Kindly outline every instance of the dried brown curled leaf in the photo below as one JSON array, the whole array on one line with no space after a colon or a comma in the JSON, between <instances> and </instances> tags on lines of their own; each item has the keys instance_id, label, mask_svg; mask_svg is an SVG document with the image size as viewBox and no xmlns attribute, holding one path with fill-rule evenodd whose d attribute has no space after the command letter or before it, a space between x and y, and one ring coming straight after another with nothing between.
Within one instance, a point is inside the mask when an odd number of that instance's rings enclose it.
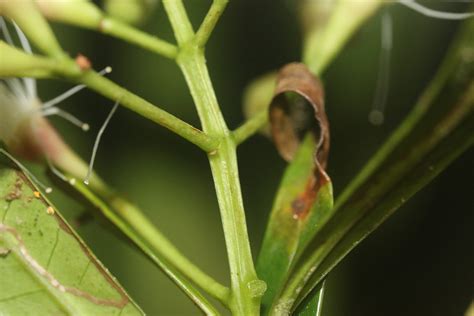
<instances>
[{"instance_id":1,"label":"dried brown curled leaf","mask_svg":"<svg viewBox=\"0 0 474 316\"><path fill-rule=\"evenodd\" d=\"M286 65L280 70L278 74L274 96L270 105L270 112L269 110L272 137L281 156L287 161L291 161L303 138L308 131L312 132L317 142L315 154L315 162L321 170L326 168L329 151L329 123L325 112L324 103L324 92L321 81L314 75L309 70L306 65L299 63L291 63Z\"/></svg>"}]
</instances>

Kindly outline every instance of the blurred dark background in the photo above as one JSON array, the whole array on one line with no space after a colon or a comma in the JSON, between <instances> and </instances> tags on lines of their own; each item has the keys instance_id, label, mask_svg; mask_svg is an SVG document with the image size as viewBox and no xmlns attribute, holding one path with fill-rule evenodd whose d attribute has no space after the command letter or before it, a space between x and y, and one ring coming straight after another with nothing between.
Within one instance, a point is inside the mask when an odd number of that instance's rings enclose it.
<instances>
[{"instance_id":1,"label":"blurred dark background","mask_svg":"<svg viewBox=\"0 0 474 316\"><path fill-rule=\"evenodd\" d=\"M323 315L463 315L473 297L474 264L472 179L474 175L472 150L459 159L426 188L412 199L344 260L329 277ZM164 129L121 107L103 137L96 163L96 170L114 186L143 208L155 224L187 255L223 283L227 284L228 272L224 242L216 199L206 157L197 148ZM392 53L390 84L385 123L375 128L367 119L373 100L377 79L380 44L380 13L375 16L356 34L324 75L332 137L329 172L337 195L412 108L418 96L433 76L456 30L459 23L428 18L399 5L393 5L388 8L394 22L394 45ZM243 90L251 80L288 62L298 60L301 54L301 37L292 0L239 0L231 1L207 48L208 63L218 97L229 126L235 129L243 120L241 103ZM173 62L109 37L63 25L54 25L55 32L71 55L82 53L91 59L97 70L109 65L114 68L111 79L194 125L199 126L197 115L181 74ZM148 315L195 315L200 313L171 282L136 250L95 222L77 228L80 234ZM254 254L258 251L272 199L285 166L268 139L258 134L239 148L240 172L249 228ZM114 102L89 91L83 91L61 105L92 125L92 131L84 133L60 119L52 119L75 150L88 160L96 133ZM161 6L143 28L171 41L173 36L164 11ZM74 219L84 211L83 207L61 193L55 193L52 199L69 218ZM39 82L40 97L45 101L70 87L69 83L47 80ZM206 11L210 1L191 0L185 2L196 28ZM460 12L467 9L467 2L446 3L429 2L431 8Z\"/></svg>"}]
</instances>

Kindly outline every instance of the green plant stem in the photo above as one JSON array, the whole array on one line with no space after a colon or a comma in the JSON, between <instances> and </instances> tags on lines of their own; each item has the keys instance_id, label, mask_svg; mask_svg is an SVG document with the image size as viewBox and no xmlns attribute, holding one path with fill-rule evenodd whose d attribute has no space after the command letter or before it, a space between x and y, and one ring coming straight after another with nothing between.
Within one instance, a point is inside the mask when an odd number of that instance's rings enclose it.
<instances>
[{"instance_id":1,"label":"green plant stem","mask_svg":"<svg viewBox=\"0 0 474 316\"><path fill-rule=\"evenodd\" d=\"M256 114L252 117L246 121L239 127L233 131L234 142L238 145L242 143L261 129L268 121L268 110L263 110Z\"/></svg>"},{"instance_id":2,"label":"green plant stem","mask_svg":"<svg viewBox=\"0 0 474 316\"><path fill-rule=\"evenodd\" d=\"M90 88L112 100L118 100L120 104L141 115L181 136L202 149L207 152L214 151L218 144L215 138L210 137L201 131L169 113L155 106L149 102L125 89L106 78L94 72L89 71L75 80L86 85Z\"/></svg>"},{"instance_id":3,"label":"green plant stem","mask_svg":"<svg viewBox=\"0 0 474 316\"><path fill-rule=\"evenodd\" d=\"M146 243L150 245L154 252L158 252L184 275L193 282L208 293L226 305L228 304L229 293L229 289L219 283L212 278L195 265L187 258L165 237L156 228L143 214L138 208L122 198L116 195L108 199L111 206L118 211L120 215L137 233Z\"/></svg>"},{"instance_id":4,"label":"green plant stem","mask_svg":"<svg viewBox=\"0 0 474 316\"><path fill-rule=\"evenodd\" d=\"M125 41L138 46L155 53L171 59L176 58L178 51L176 46L163 40L135 28L129 25L112 18L107 17L102 20L101 25L103 26L99 30L101 33L108 34Z\"/></svg>"},{"instance_id":5,"label":"green plant stem","mask_svg":"<svg viewBox=\"0 0 474 316\"><path fill-rule=\"evenodd\" d=\"M199 47L204 47L213 31L217 23L225 9L228 3L228 0L214 0L204 20L200 26L196 34L196 42Z\"/></svg>"},{"instance_id":6,"label":"green plant stem","mask_svg":"<svg viewBox=\"0 0 474 316\"><path fill-rule=\"evenodd\" d=\"M248 287L257 279L250 248L239 179L236 152L236 145L222 118L215 96L212 89L205 64L204 58L200 52L180 59L180 64L200 113L203 113L202 118L203 129L212 136L221 138L221 143L218 149L213 153L208 154L218 200L226 243L231 275L231 285L232 291L231 308L235 315L257 315L259 308L259 299L252 298Z\"/></svg>"},{"instance_id":7,"label":"green plant stem","mask_svg":"<svg viewBox=\"0 0 474 316\"><path fill-rule=\"evenodd\" d=\"M197 108L204 132L213 137L220 139L220 146L214 151L208 153L223 225L231 276L231 295L230 308L234 315L259 315L260 293L252 293L254 286L259 284L254 266L248 236L239 179L236 152L236 145L221 113L209 75L203 51L196 43L194 33L181 0L165 0L163 2L180 47L180 51L177 60L186 80Z\"/></svg>"},{"instance_id":8,"label":"green plant stem","mask_svg":"<svg viewBox=\"0 0 474 316\"><path fill-rule=\"evenodd\" d=\"M180 273L220 301L225 305L228 305L229 289L219 283L201 270L180 252L147 218L139 208L124 198L109 186L96 173L92 173L89 185L85 188L80 182L72 187L77 190L90 201L95 205L95 200L90 198L90 194L95 194L110 207L110 210L99 205L99 210L127 236L134 242L137 238L146 243L152 249L143 249L140 244L137 244L147 255L157 257L165 263L158 265L164 270L163 266L177 269ZM88 171L88 164L83 161L74 151L67 146L62 150L61 155L57 155L52 162L65 173L79 179L83 177ZM118 221L117 215L120 217Z\"/></svg>"},{"instance_id":9,"label":"green plant stem","mask_svg":"<svg viewBox=\"0 0 474 316\"><path fill-rule=\"evenodd\" d=\"M184 275L188 273L194 278L192 281L199 285L209 293L220 300L226 301L228 290L223 291L219 283L216 287L216 282L204 274L190 263L178 253L173 250L174 246L169 243L148 221L139 210L122 200L116 200L113 204L120 214L114 212L86 186L79 182L75 187L87 200L100 210L105 217L109 220L139 247L154 263L158 265L171 280L207 315L220 315L201 293L186 281ZM176 262L181 262L181 270L178 266L179 272L168 262ZM171 247L172 251L165 255L162 254ZM157 248L160 249L157 254Z\"/></svg>"},{"instance_id":10,"label":"green plant stem","mask_svg":"<svg viewBox=\"0 0 474 316\"><path fill-rule=\"evenodd\" d=\"M36 2L43 15L50 20L97 31L104 34L107 34L155 53L171 59L175 58L178 51L176 46L166 41L156 37L128 24L111 17L106 14L91 2L87 1L41 1L37 0Z\"/></svg>"}]
</instances>

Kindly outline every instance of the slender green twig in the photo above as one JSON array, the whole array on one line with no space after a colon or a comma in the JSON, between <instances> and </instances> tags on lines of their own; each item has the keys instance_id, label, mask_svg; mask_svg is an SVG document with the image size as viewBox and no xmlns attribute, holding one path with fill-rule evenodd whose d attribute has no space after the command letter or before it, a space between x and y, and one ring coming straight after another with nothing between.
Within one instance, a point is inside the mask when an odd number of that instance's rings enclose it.
<instances>
[{"instance_id":1,"label":"slender green twig","mask_svg":"<svg viewBox=\"0 0 474 316\"><path fill-rule=\"evenodd\" d=\"M119 100L120 104L141 115L181 136L202 149L207 152L211 152L217 147L218 143L216 139L207 135L201 131L169 113L157 107L149 102L125 89L106 78L90 70L75 80L86 85L92 89L112 100Z\"/></svg>"},{"instance_id":2,"label":"slender green twig","mask_svg":"<svg viewBox=\"0 0 474 316\"><path fill-rule=\"evenodd\" d=\"M136 45L150 51L168 58L172 59L176 58L178 51L176 46L166 41L151 35L122 22L118 21L115 19L107 17L101 21L101 26L99 29L100 32L111 35L115 37Z\"/></svg>"},{"instance_id":3,"label":"slender green twig","mask_svg":"<svg viewBox=\"0 0 474 316\"><path fill-rule=\"evenodd\" d=\"M252 117L248 120L242 125L233 131L234 142L238 145L240 144L253 135L265 125L268 121L268 114L267 110L263 110L258 113Z\"/></svg>"},{"instance_id":4,"label":"slender green twig","mask_svg":"<svg viewBox=\"0 0 474 316\"><path fill-rule=\"evenodd\" d=\"M259 313L260 298L263 293L254 293L253 288L260 285L256 274L250 248L241 193L236 155L236 146L221 113L209 75L202 48L197 45L193 30L182 2L177 0L165 0L163 2L171 23L181 50L177 60L182 70L197 108L204 131L212 137L220 139L220 145L215 151L208 154L216 190L223 226L227 249L231 276L231 295L230 308L236 315L255 315Z\"/></svg>"},{"instance_id":5,"label":"slender green twig","mask_svg":"<svg viewBox=\"0 0 474 316\"><path fill-rule=\"evenodd\" d=\"M155 36L151 35L132 26L107 15L91 2L87 1L66 2L56 1L37 1L38 7L45 16L50 20L64 23L97 31L102 33L107 34L143 48L150 51L168 58L173 59L177 56L178 51L176 46Z\"/></svg>"},{"instance_id":6,"label":"slender green twig","mask_svg":"<svg viewBox=\"0 0 474 316\"><path fill-rule=\"evenodd\" d=\"M206 275L180 254L176 252L177 250L157 231L139 211L129 204L119 205L125 202L119 200L113 204L115 208L121 211L119 215L114 212L86 186L81 183L77 183L75 187L86 199L101 211L103 215L117 227L129 238L156 264L161 268L170 279L174 281L185 294L207 315L219 315L212 304L196 289L185 280L184 276L193 277L193 281L215 297L225 303L228 295L228 290ZM183 266L177 267L179 271L175 269L174 262L180 262ZM196 280L196 273L199 275Z\"/></svg>"},{"instance_id":7,"label":"slender green twig","mask_svg":"<svg viewBox=\"0 0 474 316\"><path fill-rule=\"evenodd\" d=\"M200 26L196 34L196 41L198 46L204 47L213 31L217 23L225 9L229 0L214 0L204 20Z\"/></svg>"}]
</instances>

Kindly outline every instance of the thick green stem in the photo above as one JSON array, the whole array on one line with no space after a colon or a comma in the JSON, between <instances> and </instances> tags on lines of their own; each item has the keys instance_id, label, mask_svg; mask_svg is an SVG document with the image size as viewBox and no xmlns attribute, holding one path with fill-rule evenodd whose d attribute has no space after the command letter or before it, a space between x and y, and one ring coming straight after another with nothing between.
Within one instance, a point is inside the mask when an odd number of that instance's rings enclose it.
<instances>
[{"instance_id":1,"label":"thick green stem","mask_svg":"<svg viewBox=\"0 0 474 316\"><path fill-rule=\"evenodd\" d=\"M164 0L164 4L180 47L180 51L177 60L186 80L197 108L204 132L211 137L220 139L220 144L218 148L208 153L223 225L231 276L231 291L230 308L234 315L259 315L260 299L263 292L257 290L263 288L256 274L249 242L239 179L236 152L236 145L221 113L208 71L203 51L199 46L181 0Z\"/></svg>"},{"instance_id":2,"label":"thick green stem","mask_svg":"<svg viewBox=\"0 0 474 316\"><path fill-rule=\"evenodd\" d=\"M227 249L231 275L231 309L235 315L257 315L259 311L260 300L259 293L252 298L253 287L259 283L254 266L249 242L239 179L236 151L236 144L224 121L219 108L205 64L204 56L198 49L186 55L182 55L178 61L187 81L199 112L203 126L204 132L222 140L217 150L208 154L221 214Z\"/></svg>"},{"instance_id":3,"label":"thick green stem","mask_svg":"<svg viewBox=\"0 0 474 316\"><path fill-rule=\"evenodd\" d=\"M104 18L101 22L100 32L111 35L155 53L171 59L175 58L177 54L177 47L174 45L156 37L139 30L124 23L111 18Z\"/></svg>"}]
</instances>

